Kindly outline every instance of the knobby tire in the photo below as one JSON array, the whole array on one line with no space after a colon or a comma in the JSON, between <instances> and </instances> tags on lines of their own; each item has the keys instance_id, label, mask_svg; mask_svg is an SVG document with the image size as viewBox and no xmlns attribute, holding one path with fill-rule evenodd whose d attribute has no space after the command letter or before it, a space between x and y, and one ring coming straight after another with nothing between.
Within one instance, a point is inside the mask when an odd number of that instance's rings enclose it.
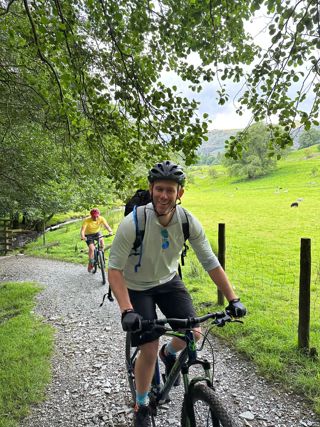
<instances>
[{"instance_id":1,"label":"knobby tire","mask_svg":"<svg viewBox=\"0 0 320 427\"><path fill-rule=\"evenodd\" d=\"M125 353L126 367L127 374L130 391L132 399L132 403L134 404L136 400L136 393L135 388L134 371L133 373L134 367L134 362L132 359L133 354L136 350L136 348L131 346L131 336L130 332L127 332L126 337ZM133 372L129 372L130 369Z\"/></svg>"},{"instance_id":2,"label":"knobby tire","mask_svg":"<svg viewBox=\"0 0 320 427\"><path fill-rule=\"evenodd\" d=\"M189 399L184 398L181 415L181 427L238 427L240 426L239 422L233 419L233 418L224 407L213 389L210 388L207 384L201 383L197 383L191 389ZM188 405L190 401L193 406L195 415L195 424L191 423L188 417Z\"/></svg>"},{"instance_id":3,"label":"knobby tire","mask_svg":"<svg viewBox=\"0 0 320 427\"><path fill-rule=\"evenodd\" d=\"M102 277L102 281L103 285L106 284L106 279L105 262L104 255L103 251L99 250L98 255L99 260L99 264L101 271Z\"/></svg>"},{"instance_id":4,"label":"knobby tire","mask_svg":"<svg viewBox=\"0 0 320 427\"><path fill-rule=\"evenodd\" d=\"M97 270L98 266L98 258L97 249L95 249L94 254L94 269L93 267L92 273L95 274Z\"/></svg>"}]
</instances>

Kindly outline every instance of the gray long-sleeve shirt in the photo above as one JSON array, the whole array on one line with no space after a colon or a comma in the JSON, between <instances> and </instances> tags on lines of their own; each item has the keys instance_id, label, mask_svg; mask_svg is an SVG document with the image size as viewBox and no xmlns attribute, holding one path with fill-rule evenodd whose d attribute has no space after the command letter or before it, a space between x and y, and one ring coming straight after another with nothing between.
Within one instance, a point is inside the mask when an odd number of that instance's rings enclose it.
<instances>
[{"instance_id":1,"label":"gray long-sleeve shirt","mask_svg":"<svg viewBox=\"0 0 320 427\"><path fill-rule=\"evenodd\" d=\"M108 268L123 271L128 289L141 290L145 290L162 284L167 282L173 278L177 271L180 256L184 242L184 237L182 229L182 221L180 207L177 208L170 222L167 227L163 227L160 223L154 211L152 204L150 202L146 207L146 219L145 230L142 249L141 266L135 272L135 268L139 259L139 255L130 255L136 235L133 213L131 213L123 219L118 228L110 251ZM200 223L192 214L186 211L189 222L189 242L195 252L197 257L205 270L209 271L221 265L213 252ZM169 246L166 249L162 248L164 239L160 232L165 228L167 230Z\"/></svg>"}]
</instances>

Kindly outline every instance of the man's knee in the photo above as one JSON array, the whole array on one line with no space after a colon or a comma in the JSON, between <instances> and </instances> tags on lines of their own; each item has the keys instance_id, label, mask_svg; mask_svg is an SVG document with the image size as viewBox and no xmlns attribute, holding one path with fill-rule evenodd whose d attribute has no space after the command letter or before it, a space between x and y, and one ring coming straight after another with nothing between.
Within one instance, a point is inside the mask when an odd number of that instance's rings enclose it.
<instances>
[{"instance_id":1,"label":"man's knee","mask_svg":"<svg viewBox=\"0 0 320 427\"><path fill-rule=\"evenodd\" d=\"M152 360L152 361L156 359L158 354L159 340L157 340L141 345L140 348L141 356L146 359Z\"/></svg>"},{"instance_id":2,"label":"man's knee","mask_svg":"<svg viewBox=\"0 0 320 427\"><path fill-rule=\"evenodd\" d=\"M200 340L202 336L201 330L200 326L199 328L194 328L193 331L195 340L198 341Z\"/></svg>"}]
</instances>

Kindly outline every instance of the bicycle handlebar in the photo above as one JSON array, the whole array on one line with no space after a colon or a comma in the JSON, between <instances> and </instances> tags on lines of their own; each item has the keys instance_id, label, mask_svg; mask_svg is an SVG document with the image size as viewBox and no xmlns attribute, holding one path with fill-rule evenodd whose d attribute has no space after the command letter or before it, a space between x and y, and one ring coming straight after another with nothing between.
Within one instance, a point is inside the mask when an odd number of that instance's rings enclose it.
<instances>
[{"instance_id":1,"label":"bicycle handlebar","mask_svg":"<svg viewBox=\"0 0 320 427\"><path fill-rule=\"evenodd\" d=\"M99 241L99 239L113 236L113 233L111 233L107 235L102 235L98 237L93 237L89 239L91 240ZM83 239L83 238L80 239L85 241L88 240L87 236Z\"/></svg>"},{"instance_id":2,"label":"bicycle handlebar","mask_svg":"<svg viewBox=\"0 0 320 427\"><path fill-rule=\"evenodd\" d=\"M228 310L219 312L209 313L203 316L197 317L191 317L186 319L170 318L166 318L150 320L141 320L141 331L148 331L159 328L163 327L167 324L170 324L172 329L191 329L199 324L204 322L209 319L215 319L212 323L219 327L223 327L226 323L231 322L235 322L244 323L241 321L233 318Z\"/></svg>"},{"instance_id":3,"label":"bicycle handlebar","mask_svg":"<svg viewBox=\"0 0 320 427\"><path fill-rule=\"evenodd\" d=\"M107 237L110 237L114 234L110 233L112 234L97 236L99 237L93 237L92 240L100 241L99 240L99 239Z\"/></svg>"}]
</instances>

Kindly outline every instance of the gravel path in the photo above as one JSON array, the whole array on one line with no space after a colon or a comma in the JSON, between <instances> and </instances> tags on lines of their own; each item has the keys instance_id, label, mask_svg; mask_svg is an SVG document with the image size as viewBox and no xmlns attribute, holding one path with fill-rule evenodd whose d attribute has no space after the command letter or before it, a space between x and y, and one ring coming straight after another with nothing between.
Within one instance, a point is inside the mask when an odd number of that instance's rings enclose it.
<instances>
[{"instance_id":1,"label":"gravel path","mask_svg":"<svg viewBox=\"0 0 320 427\"><path fill-rule=\"evenodd\" d=\"M30 415L21 423L21 427L74 427L89 426L124 427L132 426L132 412L129 401L129 393L124 368L124 334L121 329L117 305L106 300L103 308L98 307L107 288L101 284L99 275L89 275L83 266L22 256L0 257L0 281L37 281L45 286L44 290L38 297L37 312L56 328L56 344L52 362L53 378L47 389L47 397L44 402L33 407ZM308 405L301 397L282 391L279 384L270 384L256 374L253 365L233 352L221 342L213 338L213 347L219 350L215 352L216 385L222 397L233 410L243 426L254 427L320 427L320 422ZM179 426L180 410L176 403L172 403L161 409L157 421L157 427ZM172 402L176 402L175 397L183 390L178 386L171 394Z\"/></svg>"}]
</instances>

